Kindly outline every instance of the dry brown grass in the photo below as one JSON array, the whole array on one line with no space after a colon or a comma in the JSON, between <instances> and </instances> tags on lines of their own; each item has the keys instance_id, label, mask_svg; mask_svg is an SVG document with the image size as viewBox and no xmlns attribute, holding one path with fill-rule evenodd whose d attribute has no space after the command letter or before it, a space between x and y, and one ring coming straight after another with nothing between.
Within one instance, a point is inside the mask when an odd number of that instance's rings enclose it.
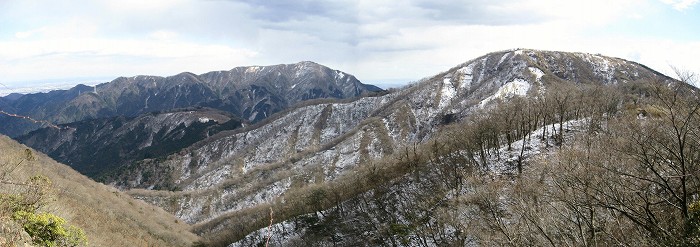
<instances>
[{"instance_id":1,"label":"dry brown grass","mask_svg":"<svg viewBox=\"0 0 700 247\"><path fill-rule=\"evenodd\" d=\"M49 203L42 210L55 214L66 219L68 223L84 229L89 241L89 246L189 246L200 239L190 231L190 226L186 224L159 208L138 200L133 199L111 187L95 182L64 165L56 162L45 155L35 151L31 151L35 159L26 161L26 146L20 144L5 136L0 136L0 164L15 164L20 160L25 159L17 169L8 175L7 180L18 181L24 181L32 176L39 175L47 176L52 182L55 200Z\"/></svg>"}]
</instances>

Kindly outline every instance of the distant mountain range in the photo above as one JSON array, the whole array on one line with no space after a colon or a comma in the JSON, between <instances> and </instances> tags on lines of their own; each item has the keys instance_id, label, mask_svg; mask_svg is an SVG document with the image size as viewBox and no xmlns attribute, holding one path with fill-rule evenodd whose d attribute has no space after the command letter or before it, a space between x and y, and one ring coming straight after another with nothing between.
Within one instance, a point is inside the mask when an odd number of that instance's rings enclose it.
<instances>
[{"instance_id":1,"label":"distant mountain range","mask_svg":"<svg viewBox=\"0 0 700 247\"><path fill-rule=\"evenodd\" d=\"M89 119L119 116L133 117L144 113L188 107L207 107L229 112L242 119L252 122L257 122L272 114L304 100L320 98L350 98L381 91L378 87L360 83L354 76L311 62L302 62L295 64L264 66L239 67L228 71L218 71L197 75L190 73L183 73L168 77L147 76L123 77L95 86L78 85L68 90L59 90L43 93L20 95L10 95L0 98L0 110L7 112L57 124L69 123ZM0 128L0 133L13 137L25 134L44 125L0 115L0 120L4 123Z\"/></svg>"},{"instance_id":2,"label":"distant mountain range","mask_svg":"<svg viewBox=\"0 0 700 247\"><path fill-rule=\"evenodd\" d=\"M21 95L13 94L0 98L0 108L8 112L38 120L62 123L60 128L44 128L21 136L17 135L46 124L4 116L0 117L4 124L0 128L0 132L15 137L22 142L50 155L59 161L70 165L80 172L95 178L113 173L122 166L138 159L154 158L170 154L220 131L238 128L245 123L255 123L277 112L304 101L322 98L350 98L382 92L380 88L360 83L354 76L311 62L301 62L296 64L265 66L239 67L228 71L211 72L200 75L184 73L169 77L141 76L122 78L94 87L79 85L67 90L59 90L46 93Z\"/></svg>"}]
</instances>

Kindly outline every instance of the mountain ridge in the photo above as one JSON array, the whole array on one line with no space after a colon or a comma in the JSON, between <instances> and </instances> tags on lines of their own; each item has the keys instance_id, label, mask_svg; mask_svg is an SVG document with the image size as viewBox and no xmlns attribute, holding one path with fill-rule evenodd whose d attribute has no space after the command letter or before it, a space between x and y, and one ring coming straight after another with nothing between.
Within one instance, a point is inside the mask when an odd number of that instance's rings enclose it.
<instances>
[{"instance_id":1,"label":"mountain ridge","mask_svg":"<svg viewBox=\"0 0 700 247\"><path fill-rule=\"evenodd\" d=\"M548 190L547 183L538 188L543 179L563 173L565 180L590 170L563 171L553 170L572 161L560 158L571 148L581 153L568 154L585 162L587 156L575 156L585 152L591 140L579 134L596 133L605 136L608 121L615 118L643 120L667 117L655 106L647 105L655 95L653 90L669 90L672 97L688 94L696 103L698 89L633 62L591 54L541 51L519 49L488 54L452 68L407 88L413 90L411 99L421 96L426 100L416 100L412 112L433 127L434 133L420 134L420 127L413 129L418 141L394 149L394 154L373 147L373 140L363 148L362 140L355 144L355 152L376 155L377 159L361 162L337 179L320 179L300 171L294 175L311 177L305 188L284 184L284 176L242 199L229 201L236 205L254 204L248 207L226 210L196 223L194 230L216 245L245 246L267 242L290 246L303 246L309 244L351 246L362 244L404 246L480 245L494 243L524 245L535 243L556 245L570 242L595 241L582 236L573 240L556 236L575 232L575 223L568 229L552 228L550 224L561 224L576 216L572 213L552 223L546 212L552 206L544 201L553 199L536 196L525 200L543 201L544 206L508 199L533 190ZM272 166L261 166L261 171L249 170L247 176L269 178ZM279 170L313 165L314 162L292 161ZM283 219L270 227L265 220L270 210ZM619 243L617 238L628 233L623 230L619 232L604 232L613 236L605 243ZM582 200L567 190L555 195L574 201ZM381 140L381 130L371 134L372 125L364 125L365 132ZM518 55L534 58L523 63L509 60ZM520 234L524 223L517 220L527 221L534 230ZM241 217L256 222L253 226L235 223ZM333 162L315 160L325 172ZM223 189L247 193L223 182ZM148 200L149 193L136 191L135 196ZM385 118L381 120L386 127L398 122ZM199 196L195 190L184 190L190 198ZM227 193L221 193L202 197L224 198ZM594 218L602 228L607 227L604 219ZM667 243L665 238L660 239L640 243ZM431 107L443 110L436 112L424 110ZM611 150L610 145L593 148ZM565 146L561 144L570 142L577 145ZM586 191L575 191L589 196ZM189 199L189 205L198 205ZM526 211L535 206L536 211ZM551 166L541 167L543 162Z\"/></svg>"},{"instance_id":2,"label":"mountain ridge","mask_svg":"<svg viewBox=\"0 0 700 247\"><path fill-rule=\"evenodd\" d=\"M122 116L134 116L147 112L197 106L214 108L230 112L244 119L255 122L300 101L318 98L341 98L354 97L382 90L373 86L363 84L352 75L311 62L303 62L295 64L260 66L237 67L228 71L215 71L198 75L188 72L166 77L148 76L119 77L110 82L99 84L94 87L79 85L67 90L60 90L44 93L23 95L11 101L5 100L1 104L6 104L7 112L60 124L91 118ZM0 133L17 136L41 126L24 123L20 120L1 116L8 124L0 127Z\"/></svg>"},{"instance_id":3,"label":"mountain ridge","mask_svg":"<svg viewBox=\"0 0 700 247\"><path fill-rule=\"evenodd\" d=\"M580 53L563 53L529 50L517 50L492 53L469 61L417 83L383 96L364 98L343 104L325 103L300 108L267 125L246 132L223 136L178 155L159 161L150 160L133 167L128 175L123 176L116 184L129 189L128 178L138 173L138 167L148 167L152 171L165 170L173 172L163 177L174 177L171 181L160 179L153 181L159 183L174 183L164 187L178 188L190 195L201 189L205 195L201 200L211 197L226 198L241 191L227 181L236 184L246 181L254 182L258 175L283 174L289 172L301 174L316 174L301 184L331 180L343 173L351 171L360 164L379 158L393 150L400 150L410 143L420 143L426 141L442 125L462 119L486 105L494 104L497 100L536 92L545 84L568 80L572 80L576 83L604 84L609 85L656 77L656 73L623 60ZM254 204L271 201L292 185L286 176L282 175L265 185L276 193L268 193L266 198L258 198L253 191L248 199L239 197L208 206L209 213L198 211L203 202L191 196L180 202L190 208L173 208L169 210L190 223L210 218L233 209L226 205ZM567 64L583 63L583 61L593 61L592 65L579 68L582 72L573 74ZM526 82L528 90L506 90L511 87L517 89ZM152 186L146 180L146 186L138 185L134 187L141 188ZM209 187L217 188L216 192L205 189ZM152 202L160 205L157 198L153 198ZM501 96L489 98L501 91ZM146 196L141 198L150 201Z\"/></svg>"}]
</instances>

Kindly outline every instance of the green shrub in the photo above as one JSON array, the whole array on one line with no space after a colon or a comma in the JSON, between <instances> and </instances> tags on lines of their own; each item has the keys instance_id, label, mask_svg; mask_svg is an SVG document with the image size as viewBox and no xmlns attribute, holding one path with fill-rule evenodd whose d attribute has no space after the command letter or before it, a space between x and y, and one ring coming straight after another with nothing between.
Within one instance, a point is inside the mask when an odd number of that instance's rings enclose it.
<instances>
[{"instance_id":1,"label":"green shrub","mask_svg":"<svg viewBox=\"0 0 700 247\"><path fill-rule=\"evenodd\" d=\"M13 219L21 224L24 229L32 238L33 243L44 246L76 246L87 245L87 240L83 230L73 226L65 226L65 219L49 213L41 213L37 214L30 212L22 211L18 211L13 214Z\"/></svg>"}]
</instances>

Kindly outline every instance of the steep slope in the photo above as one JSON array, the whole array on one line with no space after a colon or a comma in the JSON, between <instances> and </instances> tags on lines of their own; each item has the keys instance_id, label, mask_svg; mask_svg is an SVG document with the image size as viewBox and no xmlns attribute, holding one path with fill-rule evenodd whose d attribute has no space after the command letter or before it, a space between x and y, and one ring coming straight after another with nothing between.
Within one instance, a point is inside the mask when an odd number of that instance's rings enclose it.
<instances>
[{"instance_id":1,"label":"steep slope","mask_svg":"<svg viewBox=\"0 0 700 247\"><path fill-rule=\"evenodd\" d=\"M67 164L79 172L93 178L98 178L109 175L124 165L136 160L147 158L155 158L171 154L183 148L220 131L233 129L241 127L242 121L232 117L230 113L204 108L192 108L190 109L180 109L167 112L158 112L143 114L137 117L116 117L85 120L73 123L61 125L57 128L44 128L16 138L19 142L32 147L52 157L58 161Z\"/></svg>"},{"instance_id":2,"label":"steep slope","mask_svg":"<svg viewBox=\"0 0 700 247\"><path fill-rule=\"evenodd\" d=\"M315 191L324 191L319 207L301 214L260 229L244 236L228 237L226 231L212 227L211 225L224 225L229 228L239 225L231 222L234 217L243 217L252 213L228 215L228 220L206 222L195 226L196 230L215 245L227 245L233 240L237 241L229 246L253 246L267 242L276 246L431 246L471 246L490 245L489 241L479 242L474 236L479 224L485 225L494 224L492 218L480 218L465 197L489 197L491 193L483 188L474 189L479 182L485 184L497 177L507 177L513 173L515 168L507 164L510 157L517 156L521 149L530 150L525 156L527 162L538 157L548 157L554 150L554 139L544 134L543 128L556 128L556 125L549 125L532 132L532 136L523 147L513 142L514 149L500 148L499 152L493 152L483 164L474 164L467 161L473 150L462 147L455 149L451 144L461 137L453 135L456 128L466 128L459 122L461 126L436 134L441 135L426 145L418 145L415 150L403 151L375 164L377 171L357 168L355 176L344 176L329 185L317 187ZM338 200L329 195L351 191L346 186L362 187L346 200ZM581 130L583 122L572 122L566 126L568 131ZM280 204L271 203L261 205L266 208L274 208L274 212L282 211ZM314 192L303 194L309 204ZM436 150L434 146L439 146L442 150ZM464 197L456 198L458 194Z\"/></svg>"},{"instance_id":3,"label":"steep slope","mask_svg":"<svg viewBox=\"0 0 700 247\"><path fill-rule=\"evenodd\" d=\"M262 204L261 209L229 215L229 221L208 222L197 227L218 245L251 246L268 242L272 245L295 246L355 246L359 245L394 246L560 246L592 243L596 245L693 246L698 245L697 212L700 179L696 177L699 165L696 146L700 146L700 136L690 134L700 126L700 90L685 83L662 77L654 80L614 85L590 86L569 81L561 83L568 91L549 87L553 92L530 97L517 97L470 116L464 121L447 126L427 143L377 164L371 169L357 169L357 175L347 176L333 183L315 187L311 193L301 194L310 205L317 201L317 206L306 213L270 226L266 220L284 211L291 201ZM243 237L222 229L240 229L231 219L243 217L260 218L259 230ZM347 200L338 200L336 195L348 192L347 185L364 188ZM555 100L569 94L569 100L545 105L539 103ZM509 119L514 121L515 128L508 126ZM563 123L556 119L559 114L565 119ZM508 141L508 135L515 135L514 141Z\"/></svg>"},{"instance_id":4,"label":"steep slope","mask_svg":"<svg viewBox=\"0 0 700 247\"><path fill-rule=\"evenodd\" d=\"M0 136L0 164L3 170L3 182L22 182L33 176L40 175L48 177L51 182L51 189L55 194L53 200L40 209L57 215L66 219L68 223L82 228L87 235L89 246L188 246L199 238L190 232L190 227L159 208L134 199L110 187L95 182L64 165L57 163L41 153L33 151L5 136ZM3 183L3 193L11 191L15 185Z\"/></svg>"},{"instance_id":5,"label":"steep slope","mask_svg":"<svg viewBox=\"0 0 700 247\"><path fill-rule=\"evenodd\" d=\"M259 204L257 208L235 212L197 225L198 230L219 245L226 245L240 238L245 226L234 223L231 219L245 217L259 219L258 230L231 246L249 246L265 242L271 237L270 244L289 246L354 246L358 245L419 246L567 245L573 243L664 245L675 243L698 244L694 236L678 232L656 235L656 227L678 229L683 225L670 210L680 211L676 201L665 203L662 198L667 194L654 185L657 181L672 181L675 193L683 190L676 179L668 180L680 155L667 153L649 147L668 144L657 139L673 138L674 126L697 126L695 119L700 119L697 89L648 70L651 76L633 81L600 80L589 83L558 78L526 97L516 97L503 103L492 100L500 93L519 91L504 86L485 99L496 104L480 102L485 110L466 115L465 120L439 128L428 141L356 169L329 183L311 186L307 192L291 189L280 199ZM270 217L288 218L285 212L300 201L311 207L296 212L308 212L268 227ZM666 155L661 162L647 169L640 157L658 157ZM673 114L683 115L687 122L671 121ZM633 149L624 149L619 141L626 138ZM683 140L697 145L700 141L696 136ZM697 157L697 150L685 149L686 155ZM662 171L660 176L650 175L649 169ZM687 158L685 162L696 165L695 158ZM573 71L587 72L584 67Z\"/></svg>"},{"instance_id":6,"label":"steep slope","mask_svg":"<svg viewBox=\"0 0 700 247\"><path fill-rule=\"evenodd\" d=\"M54 123L68 123L91 118L100 118L118 116L135 116L143 113L195 106L210 107L230 112L244 119L255 122L294 104L304 100L319 98L350 98L381 90L376 87L360 83L354 76L311 62L302 62L295 64L264 66L240 67L227 71L210 72L200 75L184 73L168 77L149 76L121 77L109 82L92 87L80 85L68 90L60 90L44 93L24 95L12 101L8 101L9 106L0 110ZM15 119L0 127L0 132L14 137L38 128Z\"/></svg>"},{"instance_id":7,"label":"steep slope","mask_svg":"<svg viewBox=\"0 0 700 247\"><path fill-rule=\"evenodd\" d=\"M245 212L258 212L261 206L285 201L319 184L330 183L341 177L348 176L384 158L430 140L446 124L458 121L482 109L491 107L501 100L519 95L535 95L547 92L549 87L567 82L579 85L622 85L641 80L652 80L666 77L641 65L620 59L588 54L526 50L514 50L492 53L470 61L418 83L383 96L363 98L348 102L327 102L298 108L268 120L263 124L231 132L223 132L164 160L145 160L131 167L113 183L123 188L146 188L154 186L173 188L182 191L168 192L133 190L129 194L161 206L189 223L198 223L208 229L222 229L227 217L240 216ZM159 174L150 180L133 180L142 173ZM258 217L269 217L264 213ZM294 215L287 211L284 215Z\"/></svg>"}]
</instances>

